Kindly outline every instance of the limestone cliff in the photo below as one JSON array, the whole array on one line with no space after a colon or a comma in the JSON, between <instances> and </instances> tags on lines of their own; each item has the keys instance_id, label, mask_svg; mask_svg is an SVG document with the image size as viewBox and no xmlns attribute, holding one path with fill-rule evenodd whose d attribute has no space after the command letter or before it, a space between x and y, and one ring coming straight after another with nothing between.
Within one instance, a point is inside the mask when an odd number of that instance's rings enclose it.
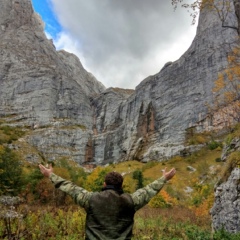
<instances>
[{"instance_id":1,"label":"limestone cliff","mask_svg":"<svg viewBox=\"0 0 240 240\"><path fill-rule=\"evenodd\" d=\"M90 94L99 93L105 89L102 84L96 81L93 76L85 71L77 57L64 51L57 52L51 40L47 39L43 31L43 24L38 15L33 12L32 6L30 0L16 1L0 0L0 38L1 44L0 48L1 52L0 75L0 116L9 116L8 121L18 121L19 123L28 125L35 124L42 125L49 124L55 118L66 118L71 119L72 123L81 123L91 129L92 121L91 107L89 98Z\"/></svg>"},{"instance_id":2,"label":"limestone cliff","mask_svg":"<svg viewBox=\"0 0 240 240\"><path fill-rule=\"evenodd\" d=\"M92 129L93 121L90 97L103 91L105 87L83 68L78 58L72 54L62 51L57 51L51 40L47 39L43 31L43 23L38 15L33 11L32 7L31 0L12 1L6 0L0 0L0 54L0 115L8 124L24 126L31 126L35 131L29 136L26 139L30 144L37 147L46 157L50 154L51 159L64 155L77 153L78 159L84 156L85 145L89 138L91 131L86 131L86 129Z\"/></svg>"},{"instance_id":3,"label":"limestone cliff","mask_svg":"<svg viewBox=\"0 0 240 240\"><path fill-rule=\"evenodd\" d=\"M227 56L231 49L230 43L238 36L237 31L229 28L223 28L222 23L216 13L209 9L205 9L201 13L195 39L190 47L179 60L167 63L160 72L143 80L136 88L135 92L120 104L115 100L114 108L110 110L107 105L105 108L99 108L95 111L96 127L99 131L94 137L95 144L94 150L98 159L110 160L115 161L119 159L138 159L142 161L165 159L184 150L185 130L190 127L194 127L199 131L208 130L213 127L211 121L207 122L206 117L208 112L207 105L212 103L212 89L218 73L227 67ZM237 18L231 11L226 21L237 24ZM114 124L115 122L115 128L109 132L104 131ZM113 93L106 92L105 97L105 102L108 98ZM109 114L110 111L115 114ZM124 123L119 126L120 122Z\"/></svg>"},{"instance_id":4,"label":"limestone cliff","mask_svg":"<svg viewBox=\"0 0 240 240\"><path fill-rule=\"evenodd\" d=\"M185 132L188 127L196 127L198 131L205 130L212 126L206 122L207 110L206 103L211 104L213 83L219 71L227 67L227 56L231 49L229 43L238 35L234 29L223 28L218 16L209 10L205 10L201 13L196 36L191 46L179 60L167 64L156 74L145 79L136 87L135 91L113 88L107 89L85 70L77 57L64 51L57 51L51 41L47 39L43 32L43 24L38 15L34 13L30 0L0 0L0 59L0 117L10 125L31 126L32 130L24 140L37 149L46 158L52 160L64 156L71 158L81 164L91 163L98 164L134 159L144 161L165 159L184 150ZM237 22L236 17L232 12L227 20L232 22Z\"/></svg>"}]
</instances>

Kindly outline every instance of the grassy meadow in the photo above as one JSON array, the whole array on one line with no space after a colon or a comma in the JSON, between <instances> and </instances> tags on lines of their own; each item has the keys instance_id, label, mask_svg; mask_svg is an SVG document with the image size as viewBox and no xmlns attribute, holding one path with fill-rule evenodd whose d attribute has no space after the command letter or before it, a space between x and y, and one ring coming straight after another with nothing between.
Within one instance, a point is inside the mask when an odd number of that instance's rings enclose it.
<instances>
[{"instance_id":1,"label":"grassy meadow","mask_svg":"<svg viewBox=\"0 0 240 240\"><path fill-rule=\"evenodd\" d=\"M214 185L222 178L226 171L226 163L220 161L223 139L228 139L240 135L236 130L233 136L225 136L215 140L207 135L191 135L188 140L193 144L203 144L202 149L184 157L177 156L162 162L153 161L146 163L135 161L129 161L97 167L91 171L87 171L67 159L60 159L54 162L54 169L55 173L91 191L100 191L105 174L110 171L116 171L124 174L124 191L130 193L162 176L163 168L171 169L173 166L177 171L176 175L166 184L160 193L156 196L143 208L135 214L134 236L133 240L149 239L156 240L205 240L240 239L240 234L230 234L223 230L213 233L211 226L211 218L209 213L214 201ZM85 211L74 204L70 197L55 189L48 179L44 178L40 172L36 163L30 163L22 158L23 154L7 147L6 143L17 142L25 132L5 127L0 129L0 176L1 180L0 187L0 239L14 239L25 240L44 239L79 240L84 239ZM5 195L17 196L16 201L4 200ZM19 149L27 149L27 146ZM47 164L46 160L41 162ZM7 162L12 164L4 164Z\"/></svg>"}]
</instances>

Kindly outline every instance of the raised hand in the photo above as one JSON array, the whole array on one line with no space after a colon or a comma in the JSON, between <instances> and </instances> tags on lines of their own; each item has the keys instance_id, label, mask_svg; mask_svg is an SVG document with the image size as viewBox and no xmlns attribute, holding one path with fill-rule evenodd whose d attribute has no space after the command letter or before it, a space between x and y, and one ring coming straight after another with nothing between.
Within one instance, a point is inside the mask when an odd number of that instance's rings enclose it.
<instances>
[{"instance_id":1,"label":"raised hand","mask_svg":"<svg viewBox=\"0 0 240 240\"><path fill-rule=\"evenodd\" d=\"M175 168L172 168L170 171L166 172L166 167L163 171L163 176L167 179L165 180L169 180L175 175L176 171Z\"/></svg>"},{"instance_id":2,"label":"raised hand","mask_svg":"<svg viewBox=\"0 0 240 240\"><path fill-rule=\"evenodd\" d=\"M39 164L39 167L42 174L47 177L50 177L51 173L53 173L53 169L51 163L48 169L47 167L46 167L41 164Z\"/></svg>"}]
</instances>

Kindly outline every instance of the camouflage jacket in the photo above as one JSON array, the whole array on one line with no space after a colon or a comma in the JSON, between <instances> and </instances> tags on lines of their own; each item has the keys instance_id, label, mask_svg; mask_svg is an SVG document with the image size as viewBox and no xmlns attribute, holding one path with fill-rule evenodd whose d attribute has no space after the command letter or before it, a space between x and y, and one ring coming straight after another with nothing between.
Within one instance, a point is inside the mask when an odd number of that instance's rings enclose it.
<instances>
[{"instance_id":1,"label":"camouflage jacket","mask_svg":"<svg viewBox=\"0 0 240 240\"><path fill-rule=\"evenodd\" d=\"M70 181L68 181L53 173L50 176L50 180L52 181L55 186L55 187L68 194L74 199L75 203L87 210L89 206L89 201L91 197L93 194L93 192L90 192L83 188L76 185ZM133 201L134 207L136 212L138 210L147 204L151 199L153 197L160 191L166 182L166 180L163 176L143 188L139 189L130 195Z\"/></svg>"},{"instance_id":2,"label":"camouflage jacket","mask_svg":"<svg viewBox=\"0 0 240 240\"><path fill-rule=\"evenodd\" d=\"M112 239L119 240L126 240L131 239L134 220L134 213L149 202L151 198L157 194L161 189L166 181L164 177L158 179L143 188L139 189L132 194L125 194L127 193L120 194L112 189L108 189L102 192L90 192L83 188L77 186L71 182L64 179L52 173L50 176L51 181L54 183L55 187L68 194L74 199L76 203L85 209L87 213L86 224L86 240L108 240Z\"/></svg>"}]
</instances>

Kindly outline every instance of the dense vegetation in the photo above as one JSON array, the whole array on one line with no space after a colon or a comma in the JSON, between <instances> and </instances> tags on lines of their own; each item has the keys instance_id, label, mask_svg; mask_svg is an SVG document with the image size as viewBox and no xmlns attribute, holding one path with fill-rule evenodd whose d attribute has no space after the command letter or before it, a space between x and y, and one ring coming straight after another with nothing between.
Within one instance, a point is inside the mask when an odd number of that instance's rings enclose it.
<instances>
[{"instance_id":1,"label":"dense vegetation","mask_svg":"<svg viewBox=\"0 0 240 240\"><path fill-rule=\"evenodd\" d=\"M174 167L178 170L176 175L164 188L160 193L151 200L149 204L139 211L135 216L134 239L163 239L167 240L188 239L213 239L217 240L224 239L239 239L240 234L229 234L223 230L212 234L210 212L214 199L214 185L221 179L226 177L228 173L225 166L231 167L232 162L239 162L240 156L236 154L230 158L230 163L226 164L220 161L220 157L222 149L222 138L217 139L210 133L196 134L190 130L187 134L187 144L203 144L203 148L193 154L185 153L184 157L177 156L164 162L154 162L142 163L135 161L129 161L97 168L88 172L67 159L60 159L53 163L55 173L74 182L90 191L97 191L101 190L105 174L110 171L117 171L124 174L124 192L132 192L161 176L161 169ZM31 163L24 160L23 155L14 145L28 130L23 131L18 128L0 127L0 217L0 239L72 239L84 239L85 212L73 203L71 199L63 193L53 188L49 180L43 177L39 171L37 163ZM233 137L240 136L238 126L235 131L225 139L229 142ZM5 195L18 197L6 198ZM48 164L46 160L42 160L44 164Z\"/></svg>"}]
</instances>

